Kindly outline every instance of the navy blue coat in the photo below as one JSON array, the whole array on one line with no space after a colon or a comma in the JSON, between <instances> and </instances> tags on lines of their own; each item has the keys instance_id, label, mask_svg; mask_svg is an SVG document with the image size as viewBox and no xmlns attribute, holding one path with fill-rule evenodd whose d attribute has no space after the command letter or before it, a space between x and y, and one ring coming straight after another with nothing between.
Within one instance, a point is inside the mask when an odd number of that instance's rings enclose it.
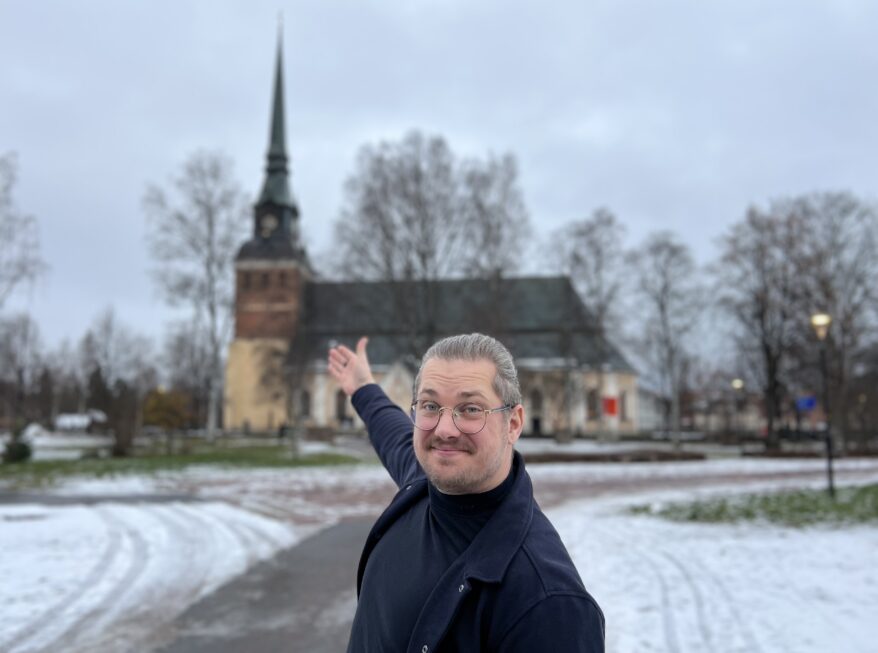
<instances>
[{"instance_id":1,"label":"navy blue coat","mask_svg":"<svg viewBox=\"0 0 878 653\"><path fill-rule=\"evenodd\" d=\"M557 532L534 501L531 481L517 452L519 458L512 490L463 554L443 574L421 610L406 651L412 653L455 651L593 653L604 652L604 617L598 605L585 588ZM412 443L412 423L406 414L388 399L379 386L372 384L359 389L352 397L354 407L367 426L371 442L400 490L369 533L359 564L357 586L359 596L365 568L374 547L395 521L428 493L427 479L415 456ZM351 641L348 651L359 652L357 642Z\"/></svg>"}]
</instances>

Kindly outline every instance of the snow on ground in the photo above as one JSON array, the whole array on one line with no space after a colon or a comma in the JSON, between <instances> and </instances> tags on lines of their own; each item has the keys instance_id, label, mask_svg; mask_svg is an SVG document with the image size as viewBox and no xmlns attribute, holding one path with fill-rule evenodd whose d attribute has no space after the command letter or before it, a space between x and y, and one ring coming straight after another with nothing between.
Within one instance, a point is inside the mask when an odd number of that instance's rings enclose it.
<instances>
[{"instance_id":1,"label":"snow on ground","mask_svg":"<svg viewBox=\"0 0 878 653\"><path fill-rule=\"evenodd\" d=\"M291 545L301 536L293 526L264 518L223 503L166 503L105 503L88 506L0 505L0 597L0 650L9 652L44 651L94 651L135 650L133 645L223 583L282 548Z\"/></svg>"},{"instance_id":2,"label":"snow on ground","mask_svg":"<svg viewBox=\"0 0 878 653\"><path fill-rule=\"evenodd\" d=\"M653 491L629 497L569 503L546 512L562 537L586 585L605 612L608 653L660 652L767 653L792 651L799 653L838 651L864 653L875 651L874 615L878 612L878 526L824 526L795 529L761 523L715 524L674 523L654 517L627 514L628 505L691 499L691 493ZM699 496L740 492L742 488L720 487L699 490ZM766 491L790 486L789 482L748 486L747 491Z\"/></svg>"},{"instance_id":3,"label":"snow on ground","mask_svg":"<svg viewBox=\"0 0 878 653\"><path fill-rule=\"evenodd\" d=\"M870 651L872 615L878 612L878 529L874 526L792 529L760 524L714 526L672 523L624 512L627 505L686 499L710 494L822 485L824 468L821 460L728 459L662 464L557 464L528 466L538 493L565 541L585 581L606 612L608 651L619 653L646 651L687 652ZM51 498L71 505L0 504L0 650L15 653L59 650L103 652L145 650L137 645L168 624L190 604L256 563L318 529L350 516L375 515L387 504L395 489L383 469L373 464L321 468L247 469L200 466L183 471L92 479L67 479L51 490ZM878 460L840 460L836 468L839 484L878 481ZM94 504L76 503L81 497L102 495L108 500ZM132 495L150 495L151 501L132 501Z\"/></svg>"}]
</instances>

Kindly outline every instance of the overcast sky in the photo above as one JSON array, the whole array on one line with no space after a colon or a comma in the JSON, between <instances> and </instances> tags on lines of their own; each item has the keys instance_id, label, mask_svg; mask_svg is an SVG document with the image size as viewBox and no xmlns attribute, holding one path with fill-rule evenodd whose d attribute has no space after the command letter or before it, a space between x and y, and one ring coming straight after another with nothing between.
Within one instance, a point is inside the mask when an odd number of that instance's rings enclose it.
<instances>
[{"instance_id":1,"label":"overcast sky","mask_svg":"<svg viewBox=\"0 0 878 653\"><path fill-rule=\"evenodd\" d=\"M32 292L21 294L3 310L27 309L38 319L46 343L79 339L99 311L112 305L121 321L158 340L174 314L163 306L150 277L141 201L147 182L164 183L195 149L221 150L234 158L238 180L252 198L260 190L266 149L278 11L283 10L288 147L292 157L292 186L302 212L301 227L312 257L327 248L357 148L367 142L399 138L411 128L444 135L457 155L514 152L534 228L542 233L608 205L628 227L631 245L655 229L674 229L707 262L716 252L716 238L753 203L814 190L849 190L872 200L878 183L878 4L867 0L687 1L300 0L293 2L0 0L0 152L16 151L19 157L18 207L39 219L43 252L51 270Z\"/></svg>"}]
</instances>

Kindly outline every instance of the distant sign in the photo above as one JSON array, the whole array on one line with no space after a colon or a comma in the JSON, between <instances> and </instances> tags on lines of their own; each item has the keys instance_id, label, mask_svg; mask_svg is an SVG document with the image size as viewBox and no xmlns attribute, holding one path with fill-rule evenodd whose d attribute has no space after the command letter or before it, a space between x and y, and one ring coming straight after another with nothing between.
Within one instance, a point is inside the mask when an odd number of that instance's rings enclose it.
<instances>
[{"instance_id":1,"label":"distant sign","mask_svg":"<svg viewBox=\"0 0 878 653\"><path fill-rule=\"evenodd\" d=\"M799 412L807 412L811 411L815 409L817 404L816 397L812 395L810 396L806 396L800 397L796 399L796 407Z\"/></svg>"},{"instance_id":2,"label":"distant sign","mask_svg":"<svg viewBox=\"0 0 878 653\"><path fill-rule=\"evenodd\" d=\"M603 397L603 411L604 415L611 416L618 416L618 401L616 397Z\"/></svg>"}]
</instances>

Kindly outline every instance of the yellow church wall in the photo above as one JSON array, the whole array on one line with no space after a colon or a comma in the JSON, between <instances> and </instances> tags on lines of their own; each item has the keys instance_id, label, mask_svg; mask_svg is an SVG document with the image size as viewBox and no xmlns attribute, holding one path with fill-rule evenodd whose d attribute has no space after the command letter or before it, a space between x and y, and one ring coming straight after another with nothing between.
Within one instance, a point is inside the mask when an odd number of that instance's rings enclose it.
<instances>
[{"instance_id":1,"label":"yellow church wall","mask_svg":"<svg viewBox=\"0 0 878 653\"><path fill-rule=\"evenodd\" d=\"M283 381L277 380L269 390L263 382L266 364L282 360L287 347L287 341L282 339L235 339L230 345L226 367L225 390L224 423L225 429L274 432L287 421L286 396Z\"/></svg>"}]
</instances>

